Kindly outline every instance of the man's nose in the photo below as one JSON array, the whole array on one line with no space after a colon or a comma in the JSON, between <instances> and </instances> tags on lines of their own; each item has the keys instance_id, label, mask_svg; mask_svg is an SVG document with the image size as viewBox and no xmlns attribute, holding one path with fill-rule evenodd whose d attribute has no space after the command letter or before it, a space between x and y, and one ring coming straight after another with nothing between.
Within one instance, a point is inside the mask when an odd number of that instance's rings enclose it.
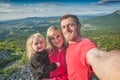
<instances>
[{"instance_id":1,"label":"man's nose","mask_svg":"<svg viewBox=\"0 0 120 80\"><path fill-rule=\"evenodd\" d=\"M70 30L69 26L70 25L66 26L65 31L69 31Z\"/></svg>"}]
</instances>

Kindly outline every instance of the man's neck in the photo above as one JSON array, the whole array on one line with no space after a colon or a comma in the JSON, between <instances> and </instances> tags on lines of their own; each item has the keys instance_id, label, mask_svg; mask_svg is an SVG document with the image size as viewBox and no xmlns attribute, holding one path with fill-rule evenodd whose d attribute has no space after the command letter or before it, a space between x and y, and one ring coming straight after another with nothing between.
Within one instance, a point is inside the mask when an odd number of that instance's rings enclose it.
<instances>
[{"instance_id":1,"label":"man's neck","mask_svg":"<svg viewBox=\"0 0 120 80\"><path fill-rule=\"evenodd\" d=\"M83 40L83 37L81 36L77 36L79 37L74 40L70 41L69 40L69 44L73 44L77 42L79 42Z\"/></svg>"}]
</instances>

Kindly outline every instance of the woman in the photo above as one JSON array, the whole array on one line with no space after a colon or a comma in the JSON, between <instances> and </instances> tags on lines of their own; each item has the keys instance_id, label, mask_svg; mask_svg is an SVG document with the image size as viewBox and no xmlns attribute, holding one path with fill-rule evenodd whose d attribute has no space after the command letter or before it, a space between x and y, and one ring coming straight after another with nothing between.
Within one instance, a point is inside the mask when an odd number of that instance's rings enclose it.
<instances>
[{"instance_id":1,"label":"woman","mask_svg":"<svg viewBox=\"0 0 120 80\"><path fill-rule=\"evenodd\" d=\"M67 72L65 60L65 56L67 44L64 38L62 33L57 27L53 26L52 26L48 28L46 37L47 45L47 49L49 53L50 63L57 62L61 63L60 64L60 67L59 67L53 71L50 72L50 76L48 77L53 78L56 80L67 80L68 78L67 79L68 75L67 77Z\"/></svg>"}]
</instances>

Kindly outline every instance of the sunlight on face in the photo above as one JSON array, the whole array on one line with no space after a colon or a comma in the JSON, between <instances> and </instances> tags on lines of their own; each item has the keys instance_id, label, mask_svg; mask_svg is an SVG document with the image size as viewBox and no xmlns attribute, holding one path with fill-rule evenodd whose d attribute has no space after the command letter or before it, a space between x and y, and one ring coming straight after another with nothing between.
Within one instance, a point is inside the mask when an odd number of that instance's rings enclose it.
<instances>
[{"instance_id":1,"label":"sunlight on face","mask_svg":"<svg viewBox=\"0 0 120 80\"><path fill-rule=\"evenodd\" d=\"M51 38L50 39L51 42L54 47L61 48L63 44L64 40L63 41L63 37L60 31L58 30L56 30L53 34Z\"/></svg>"},{"instance_id":2,"label":"sunlight on face","mask_svg":"<svg viewBox=\"0 0 120 80\"><path fill-rule=\"evenodd\" d=\"M79 30L79 26L75 23L74 19L70 18L66 18L68 19L64 19L61 21L61 25L62 31L67 41L71 41L75 40L78 36L79 31L78 33Z\"/></svg>"}]
</instances>

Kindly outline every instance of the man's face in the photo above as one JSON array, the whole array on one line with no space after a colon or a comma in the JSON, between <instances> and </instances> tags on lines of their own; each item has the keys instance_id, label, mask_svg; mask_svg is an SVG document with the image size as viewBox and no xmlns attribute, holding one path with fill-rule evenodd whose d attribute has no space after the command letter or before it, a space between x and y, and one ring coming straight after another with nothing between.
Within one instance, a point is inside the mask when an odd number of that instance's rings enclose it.
<instances>
[{"instance_id":1,"label":"man's face","mask_svg":"<svg viewBox=\"0 0 120 80\"><path fill-rule=\"evenodd\" d=\"M76 41L79 35L78 33L80 28L79 29L79 25L76 24L73 18L66 18L68 19L63 19L61 22L62 33L63 32L65 38L66 38L67 41Z\"/></svg>"}]
</instances>

